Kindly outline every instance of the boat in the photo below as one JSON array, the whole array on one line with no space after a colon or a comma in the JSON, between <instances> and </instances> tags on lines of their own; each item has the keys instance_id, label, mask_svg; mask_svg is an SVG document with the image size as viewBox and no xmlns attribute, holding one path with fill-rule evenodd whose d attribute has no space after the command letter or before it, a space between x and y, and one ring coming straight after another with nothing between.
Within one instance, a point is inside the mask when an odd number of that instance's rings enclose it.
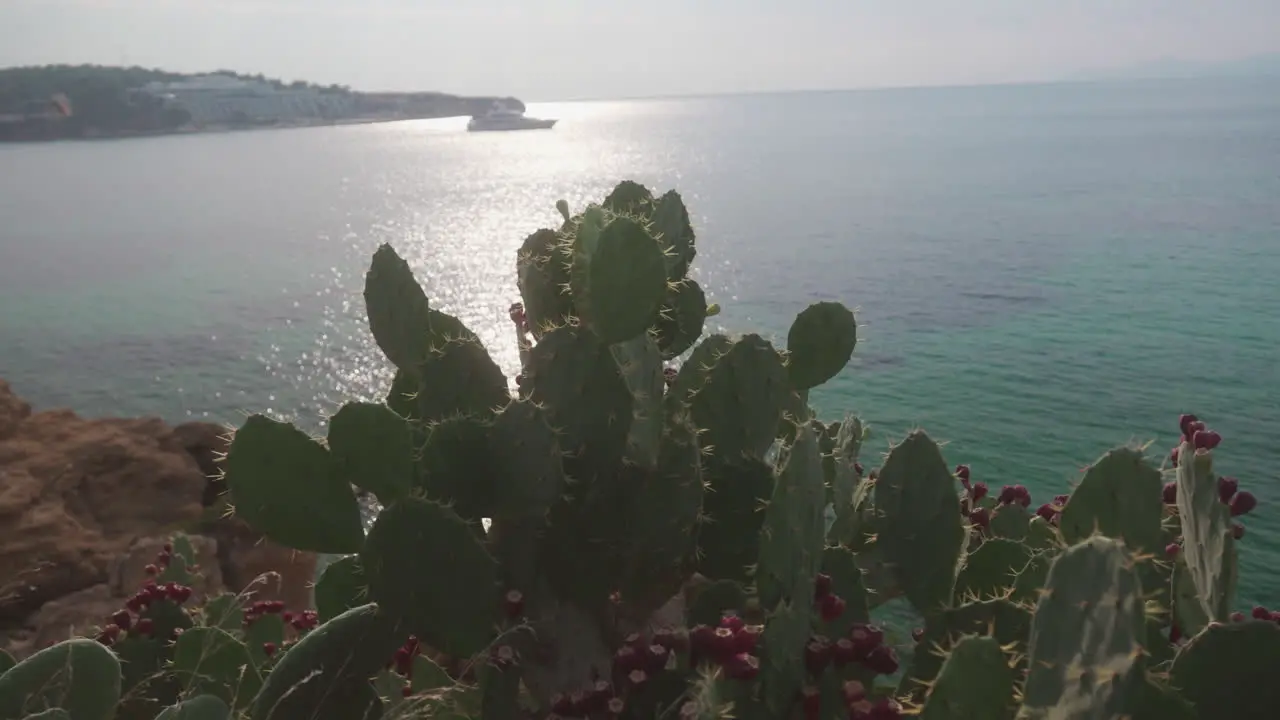
<instances>
[{"instance_id":1,"label":"boat","mask_svg":"<svg viewBox=\"0 0 1280 720\"><path fill-rule=\"evenodd\" d=\"M510 107L500 101L495 101L485 114L472 116L467 125L468 131L503 131L533 129L551 129L558 120L548 119L532 118L525 116L524 112Z\"/></svg>"}]
</instances>

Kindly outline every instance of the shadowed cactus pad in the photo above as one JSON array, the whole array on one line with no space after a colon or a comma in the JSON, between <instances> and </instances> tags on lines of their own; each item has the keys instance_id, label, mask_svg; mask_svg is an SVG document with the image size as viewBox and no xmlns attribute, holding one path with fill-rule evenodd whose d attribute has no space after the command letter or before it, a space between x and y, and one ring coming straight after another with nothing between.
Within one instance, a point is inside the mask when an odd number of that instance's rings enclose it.
<instances>
[{"instance_id":1,"label":"shadowed cactus pad","mask_svg":"<svg viewBox=\"0 0 1280 720\"><path fill-rule=\"evenodd\" d=\"M115 655L101 644L90 639L72 639L37 652L0 675L0 718L17 720L26 716L54 708L63 709L74 720L112 720L121 694L121 666Z\"/></svg>"},{"instance_id":2,"label":"shadowed cactus pad","mask_svg":"<svg viewBox=\"0 0 1280 720\"><path fill-rule=\"evenodd\" d=\"M788 371L793 385L800 390L807 390L830 380L845 368L852 356L856 343L856 321L852 312L839 303L823 302L809 306L797 316L790 329L787 340L788 358Z\"/></svg>"}]
</instances>

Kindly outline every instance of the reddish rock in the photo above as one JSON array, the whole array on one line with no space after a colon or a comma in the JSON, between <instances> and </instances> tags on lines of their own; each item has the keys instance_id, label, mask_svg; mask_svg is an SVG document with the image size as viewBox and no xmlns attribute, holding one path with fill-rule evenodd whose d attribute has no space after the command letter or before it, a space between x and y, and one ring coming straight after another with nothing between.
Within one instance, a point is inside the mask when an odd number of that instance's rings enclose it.
<instances>
[{"instance_id":1,"label":"reddish rock","mask_svg":"<svg viewBox=\"0 0 1280 720\"><path fill-rule=\"evenodd\" d=\"M0 648L9 645L22 655L21 642L61 636L82 624L78 618L95 616L101 593L126 598L139 566L152 562L164 536L179 531L193 535L211 588L243 589L261 574L275 572L277 579L259 589L258 599L282 599L293 609L310 607L316 557L275 546L237 520L224 518L217 499L222 490L217 462L227 448L227 429L207 423L190 423L172 427L157 419L85 419L66 409L34 412L0 380L0 528Z\"/></svg>"}]
</instances>

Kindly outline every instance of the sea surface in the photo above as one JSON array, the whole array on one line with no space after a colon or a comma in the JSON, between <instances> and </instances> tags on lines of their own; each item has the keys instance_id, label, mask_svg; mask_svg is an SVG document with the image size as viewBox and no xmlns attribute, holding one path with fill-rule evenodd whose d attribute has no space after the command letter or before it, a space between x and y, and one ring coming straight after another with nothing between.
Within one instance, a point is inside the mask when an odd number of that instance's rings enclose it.
<instances>
[{"instance_id":1,"label":"sea surface","mask_svg":"<svg viewBox=\"0 0 1280 720\"><path fill-rule=\"evenodd\" d=\"M476 330L509 375L518 370L506 309L516 298L514 252L529 232L557 224L556 199L579 208L625 178L684 194L698 233L697 278L724 310L707 329L763 332L783 343L793 315L816 300L841 300L858 311L860 338L852 366L813 396L827 420L857 412L874 428L866 464L915 426L944 442L949 463L971 463L977 481L1030 486L1038 503L1066 490L1082 468L1115 444L1148 443L1159 460L1176 441L1178 413L1196 412L1224 435L1216 466L1261 497L1260 508L1244 520L1240 609L1280 599L1280 398L1280 79L916 89L530 105L530 115L561 118L554 131L467 134L461 120L0 147L0 375L39 407L68 406L89 415L124 414L238 423L247 412L270 412L316 431L344 400L382 398L391 376L363 322L362 277L373 249L388 241L413 264L436 307L455 313Z\"/></svg>"}]
</instances>

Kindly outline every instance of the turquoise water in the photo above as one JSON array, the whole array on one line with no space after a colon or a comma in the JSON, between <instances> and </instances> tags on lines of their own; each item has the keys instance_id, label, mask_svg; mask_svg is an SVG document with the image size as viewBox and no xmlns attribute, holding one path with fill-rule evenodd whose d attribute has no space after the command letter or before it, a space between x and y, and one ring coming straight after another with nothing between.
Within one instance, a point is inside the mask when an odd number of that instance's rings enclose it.
<instances>
[{"instance_id":1,"label":"turquoise water","mask_svg":"<svg viewBox=\"0 0 1280 720\"><path fill-rule=\"evenodd\" d=\"M416 266L434 301L475 327L507 372L517 369L505 311L515 298L513 253L528 232L556 223L555 199L579 206L624 177L683 192L699 233L698 278L725 310L713 329L762 330L783 340L793 314L817 299L838 299L858 308L862 334L852 366L814 398L826 415L857 411L873 425L872 454L917 425L945 442L948 461L971 463L978 480L1027 484L1040 497L1063 491L1083 466L1115 444L1152 441L1160 454L1175 441L1178 412L1197 412L1225 436L1218 465L1262 498L1244 541L1242 608L1258 601L1280 606L1280 577L1267 572L1280 557L1280 443L1280 373L1276 362L1280 323L1280 79L824 93L532 106L529 113L562 119L547 133L466 134L460 120L91 143L0 147L0 374L39 406L69 406L88 414L145 414L235 422L246 412L267 410L315 428L344 399L381 397L390 376L361 320L363 271L375 246L390 241Z\"/></svg>"}]
</instances>

